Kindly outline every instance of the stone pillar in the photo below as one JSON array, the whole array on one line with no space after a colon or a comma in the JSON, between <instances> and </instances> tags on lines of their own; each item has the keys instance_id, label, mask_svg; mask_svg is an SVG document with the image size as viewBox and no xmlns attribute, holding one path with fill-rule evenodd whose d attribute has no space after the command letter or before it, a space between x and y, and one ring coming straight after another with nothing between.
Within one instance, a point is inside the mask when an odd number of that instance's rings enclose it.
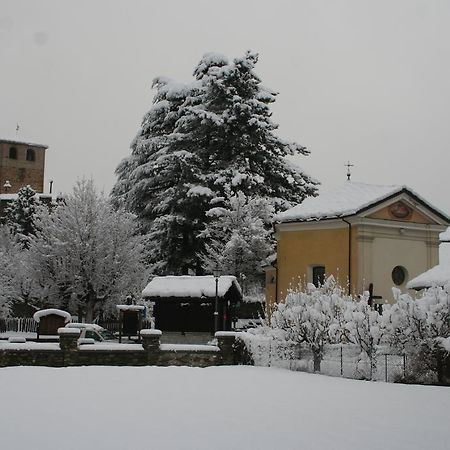
<instances>
[{"instance_id":1,"label":"stone pillar","mask_svg":"<svg viewBox=\"0 0 450 450\"><path fill-rule=\"evenodd\" d=\"M162 333L160 330L152 329L143 329L140 333L141 338L143 347L147 353L147 357L148 365L157 365L160 355L160 340Z\"/></svg>"},{"instance_id":2,"label":"stone pillar","mask_svg":"<svg viewBox=\"0 0 450 450\"><path fill-rule=\"evenodd\" d=\"M236 364L235 359L235 348L234 343L235 345L236 332L228 331L219 331L214 334L218 341L218 346L220 350L221 356L221 365L232 365Z\"/></svg>"},{"instance_id":3,"label":"stone pillar","mask_svg":"<svg viewBox=\"0 0 450 450\"><path fill-rule=\"evenodd\" d=\"M60 350L63 352L63 366L76 365L77 356L78 352L78 339L80 335L81 331L79 328L58 328Z\"/></svg>"}]
</instances>

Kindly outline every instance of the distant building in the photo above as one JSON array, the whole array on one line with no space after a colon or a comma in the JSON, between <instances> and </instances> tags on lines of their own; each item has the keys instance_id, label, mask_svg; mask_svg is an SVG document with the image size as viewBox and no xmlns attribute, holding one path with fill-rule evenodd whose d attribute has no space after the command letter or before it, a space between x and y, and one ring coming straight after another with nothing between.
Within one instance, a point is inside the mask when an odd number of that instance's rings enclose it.
<instances>
[{"instance_id":1,"label":"distant building","mask_svg":"<svg viewBox=\"0 0 450 450\"><path fill-rule=\"evenodd\" d=\"M402 186L379 186L348 181L342 187L314 198L308 198L301 204L278 215L275 226L277 241L277 258L266 268L266 300L268 304L284 300L290 288L295 288L299 282L318 284L323 282L325 276L332 275L344 286L349 282L349 292L358 294L368 290L372 284L374 303L392 302L391 287L406 288L408 281L437 264L438 260L439 234L450 225L450 218L444 213L436 209L409 188Z\"/></svg>"},{"instance_id":2,"label":"distant building","mask_svg":"<svg viewBox=\"0 0 450 450\"><path fill-rule=\"evenodd\" d=\"M20 140L0 139L0 193L17 193L20 188L29 185L38 193L42 193L44 189L45 153L48 146Z\"/></svg>"}]
</instances>

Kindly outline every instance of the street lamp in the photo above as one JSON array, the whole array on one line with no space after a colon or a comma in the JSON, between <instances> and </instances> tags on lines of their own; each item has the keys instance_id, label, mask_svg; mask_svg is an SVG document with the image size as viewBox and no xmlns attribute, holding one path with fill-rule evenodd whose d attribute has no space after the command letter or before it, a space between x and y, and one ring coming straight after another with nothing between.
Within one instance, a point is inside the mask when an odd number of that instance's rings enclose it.
<instances>
[{"instance_id":1,"label":"street lamp","mask_svg":"<svg viewBox=\"0 0 450 450\"><path fill-rule=\"evenodd\" d=\"M215 279L215 300L214 321L214 328L215 332L217 332L219 327L219 312L218 291L218 286L220 275L220 270L218 266L219 265L216 265L213 271L213 275Z\"/></svg>"},{"instance_id":2,"label":"street lamp","mask_svg":"<svg viewBox=\"0 0 450 450\"><path fill-rule=\"evenodd\" d=\"M9 188L11 188L11 185L9 180L6 180L3 186L5 190L5 193L7 193Z\"/></svg>"}]
</instances>

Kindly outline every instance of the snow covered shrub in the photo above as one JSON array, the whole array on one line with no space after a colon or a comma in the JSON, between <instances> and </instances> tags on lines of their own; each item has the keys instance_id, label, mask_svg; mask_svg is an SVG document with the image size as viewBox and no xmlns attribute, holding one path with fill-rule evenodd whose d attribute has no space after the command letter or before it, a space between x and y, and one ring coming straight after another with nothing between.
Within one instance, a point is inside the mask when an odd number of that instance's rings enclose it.
<instances>
[{"instance_id":1,"label":"snow covered shrub","mask_svg":"<svg viewBox=\"0 0 450 450\"><path fill-rule=\"evenodd\" d=\"M380 314L375 310L372 309L368 302L368 296L366 292L362 296L355 301L348 301L344 303L344 310L345 332L343 334L349 342L359 346L361 353L361 359L366 355L370 362L370 374L359 374L358 378L360 377L372 379L374 373L376 369L376 365L377 347L381 342L384 335L384 329Z\"/></svg>"},{"instance_id":2,"label":"snow covered shrub","mask_svg":"<svg viewBox=\"0 0 450 450\"><path fill-rule=\"evenodd\" d=\"M300 290L290 292L287 296L285 301L276 305L270 320L270 327L282 331L281 335L285 340L298 344L306 344L312 352L314 363L314 371L320 371L320 364L323 357L324 344L340 342L344 339L348 330L344 325L346 306L352 299L344 294L344 290L338 286L333 277L329 277L321 287L317 288L309 283L305 292Z\"/></svg>"},{"instance_id":3,"label":"snow covered shrub","mask_svg":"<svg viewBox=\"0 0 450 450\"><path fill-rule=\"evenodd\" d=\"M388 341L392 347L402 352L407 352L411 360L410 366L416 381L432 382L433 375L440 382L444 381L445 364L448 359L440 342L450 335L450 285L443 287L433 287L426 290L418 298L414 299L408 294L403 294L394 287L393 292L396 302L384 309L382 318L386 332Z\"/></svg>"}]
</instances>

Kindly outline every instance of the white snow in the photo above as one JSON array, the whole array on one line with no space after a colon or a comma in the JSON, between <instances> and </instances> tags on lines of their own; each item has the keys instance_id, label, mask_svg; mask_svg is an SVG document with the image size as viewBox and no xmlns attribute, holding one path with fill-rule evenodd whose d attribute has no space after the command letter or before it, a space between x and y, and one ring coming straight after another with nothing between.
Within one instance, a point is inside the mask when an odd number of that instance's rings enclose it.
<instances>
[{"instance_id":1,"label":"white snow","mask_svg":"<svg viewBox=\"0 0 450 450\"><path fill-rule=\"evenodd\" d=\"M45 316L52 315L58 315L64 318L65 318L65 323L67 323L71 321L71 317L70 313L67 312L62 310L51 308L49 309L45 309L37 311L33 316L34 320L39 323L40 322L40 318Z\"/></svg>"},{"instance_id":2,"label":"white snow","mask_svg":"<svg viewBox=\"0 0 450 450\"><path fill-rule=\"evenodd\" d=\"M143 311L145 308L145 306L141 305L116 305L117 310L122 311Z\"/></svg>"},{"instance_id":3,"label":"white snow","mask_svg":"<svg viewBox=\"0 0 450 450\"><path fill-rule=\"evenodd\" d=\"M450 226L448 229L440 234L440 241L443 242L450 242Z\"/></svg>"},{"instance_id":4,"label":"white snow","mask_svg":"<svg viewBox=\"0 0 450 450\"><path fill-rule=\"evenodd\" d=\"M164 277L155 277L146 287L142 293L142 297L162 297L166 298L171 297L189 297L196 298L207 297L211 298L215 297L216 283L214 276L166 276ZM223 297L233 284L241 291L239 284L234 276L225 275L219 277L218 288L218 296Z\"/></svg>"},{"instance_id":5,"label":"white snow","mask_svg":"<svg viewBox=\"0 0 450 450\"><path fill-rule=\"evenodd\" d=\"M417 386L357 381L276 369L240 366L230 367L212 367L204 369L181 367L93 367L72 368L10 367L1 369L2 401L0 412L1 447L10 450L56 450L103 449L116 450L153 448L161 450L177 449L214 450L248 449L269 450L275 449L292 450L377 450L384 449L407 450L448 450L450 431L448 424L450 398L447 387Z\"/></svg>"},{"instance_id":6,"label":"white snow","mask_svg":"<svg viewBox=\"0 0 450 450\"><path fill-rule=\"evenodd\" d=\"M442 287L450 283L450 264L439 264L409 281L406 285L408 289L421 289L427 287L438 286Z\"/></svg>"},{"instance_id":7,"label":"white snow","mask_svg":"<svg viewBox=\"0 0 450 450\"><path fill-rule=\"evenodd\" d=\"M99 351L103 350L110 351L144 351L144 350L141 344L125 344L119 343L101 342L97 342L94 344L83 345L79 346L79 350L85 351Z\"/></svg>"},{"instance_id":8,"label":"white snow","mask_svg":"<svg viewBox=\"0 0 450 450\"><path fill-rule=\"evenodd\" d=\"M52 343L30 342L28 341L24 343L15 343L0 341L0 350L52 350L50 351L58 350L59 352L60 348L59 343Z\"/></svg>"},{"instance_id":9,"label":"white snow","mask_svg":"<svg viewBox=\"0 0 450 450\"><path fill-rule=\"evenodd\" d=\"M63 327L62 328L58 328L58 334L61 335L69 335L76 336L80 335L81 331L81 329L79 328L73 328L67 327L69 328Z\"/></svg>"},{"instance_id":10,"label":"white snow","mask_svg":"<svg viewBox=\"0 0 450 450\"><path fill-rule=\"evenodd\" d=\"M450 337L448 337L446 338L441 340L441 343L444 349L449 353L450 353Z\"/></svg>"},{"instance_id":11,"label":"white snow","mask_svg":"<svg viewBox=\"0 0 450 450\"><path fill-rule=\"evenodd\" d=\"M149 336L147 335L156 336L160 336L162 335L162 331L157 329L143 329L140 331L140 335L143 336Z\"/></svg>"},{"instance_id":12,"label":"white snow","mask_svg":"<svg viewBox=\"0 0 450 450\"><path fill-rule=\"evenodd\" d=\"M356 182L348 181L339 188L321 194L317 197L308 197L299 205L277 215L274 219L281 222L316 220L322 219L343 217L355 214L365 208L396 194L400 194L405 189L416 197L421 198L420 196L406 186L398 186L392 185L388 186L367 184ZM446 216L445 214L439 211L442 215ZM424 199L420 199L428 204ZM432 207L434 210L438 211L436 208Z\"/></svg>"},{"instance_id":13,"label":"white snow","mask_svg":"<svg viewBox=\"0 0 450 450\"><path fill-rule=\"evenodd\" d=\"M184 352L182 351L189 352L218 352L220 351L219 347L212 345L205 345L183 344L161 344L159 348L163 351L171 351L178 352L176 351Z\"/></svg>"}]
</instances>

